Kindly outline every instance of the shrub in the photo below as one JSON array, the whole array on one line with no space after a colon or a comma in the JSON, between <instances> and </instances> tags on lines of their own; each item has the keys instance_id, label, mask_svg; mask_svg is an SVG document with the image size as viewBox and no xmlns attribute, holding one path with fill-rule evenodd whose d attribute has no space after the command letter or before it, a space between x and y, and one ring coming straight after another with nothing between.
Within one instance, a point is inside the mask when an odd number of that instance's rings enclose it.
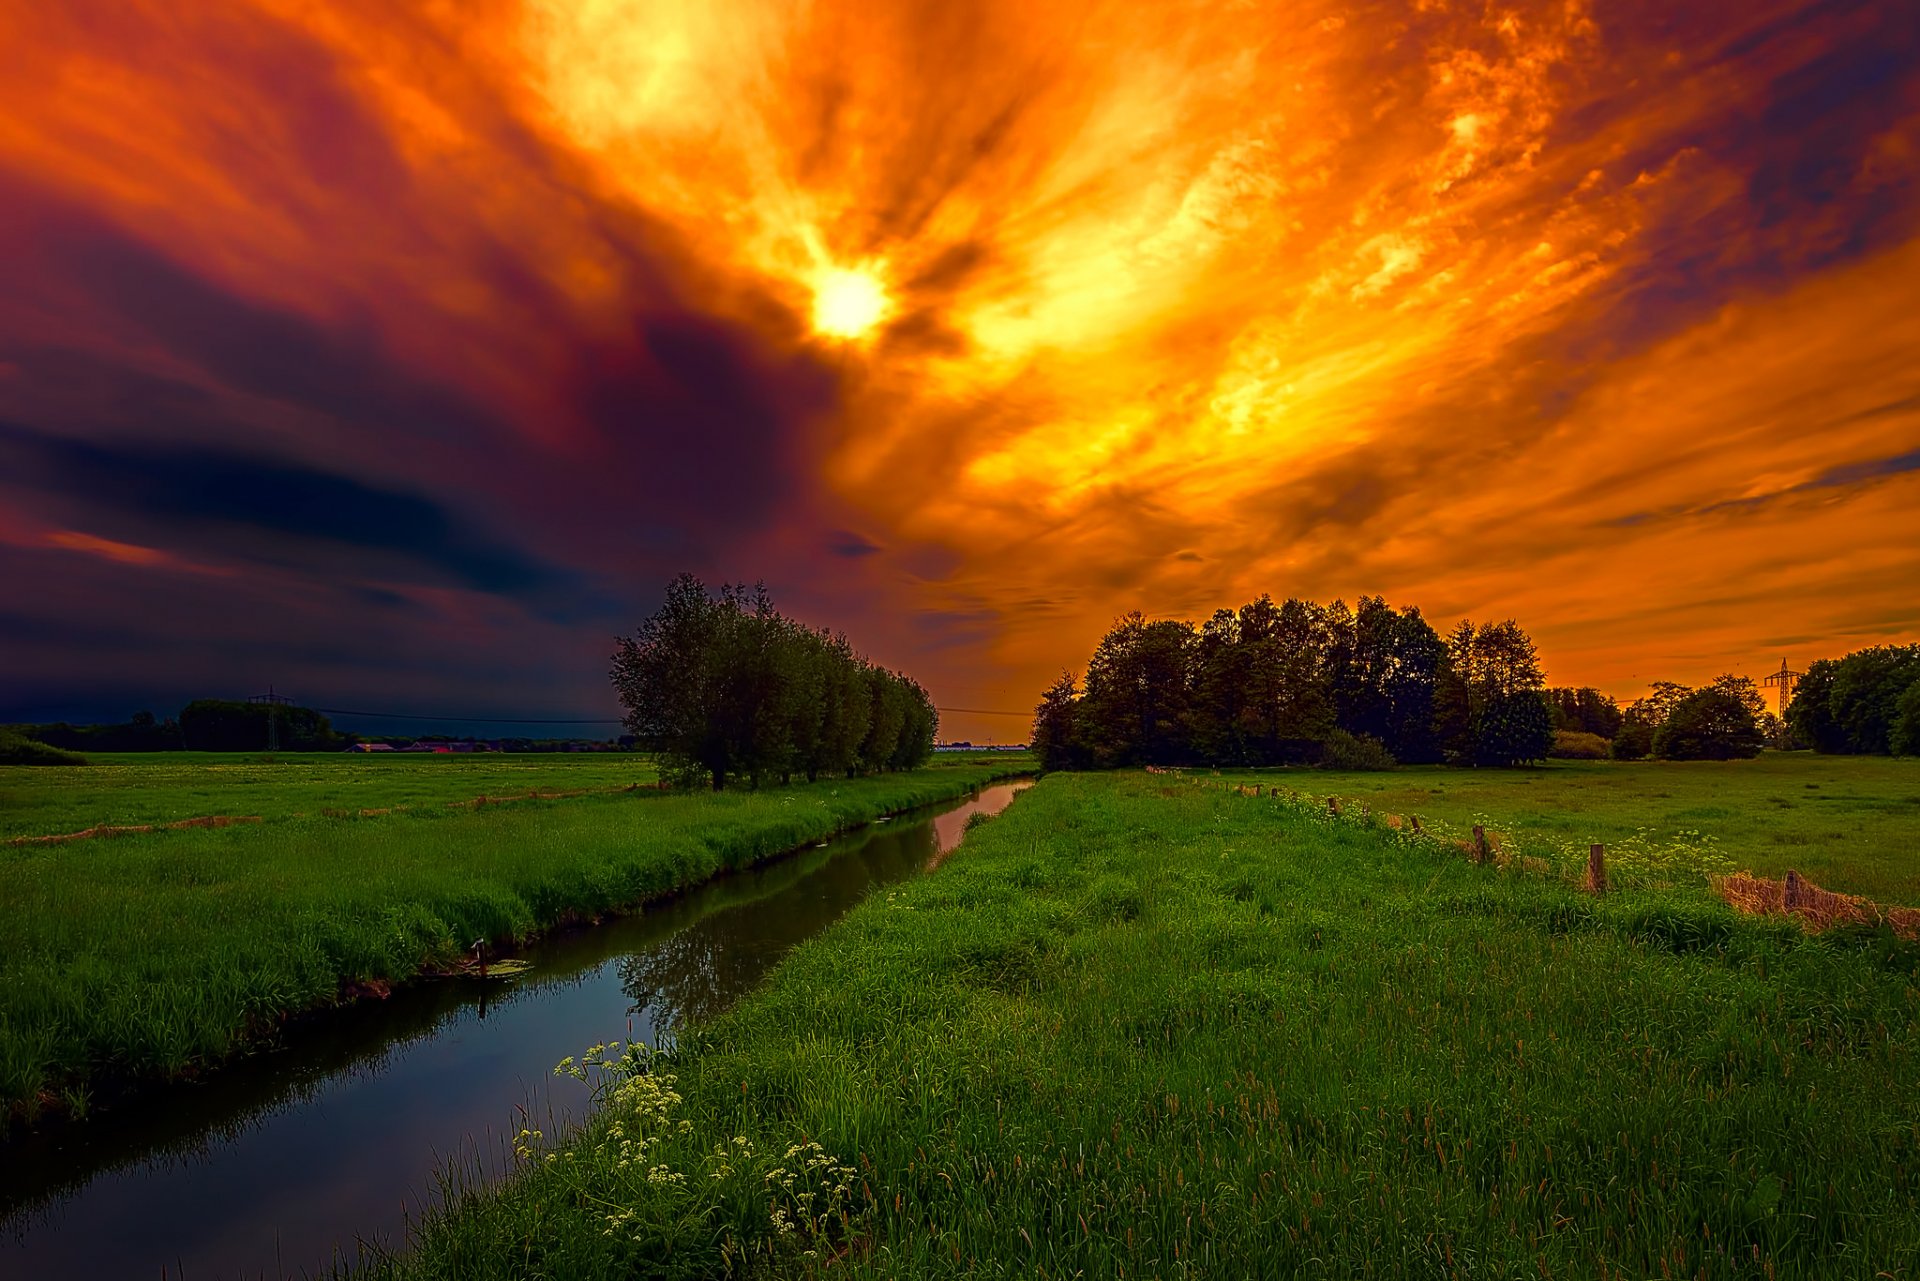
<instances>
[{"instance_id":1,"label":"shrub","mask_svg":"<svg viewBox=\"0 0 1920 1281\"><path fill-rule=\"evenodd\" d=\"M1643 759L1652 752L1654 729L1644 721L1629 720L1624 722L1619 732L1612 741L1611 753L1614 760L1635 761Z\"/></svg>"},{"instance_id":2,"label":"shrub","mask_svg":"<svg viewBox=\"0 0 1920 1281\"><path fill-rule=\"evenodd\" d=\"M53 747L8 731L0 731L0 764L37 766L78 765L88 764L86 758L77 753Z\"/></svg>"},{"instance_id":3,"label":"shrub","mask_svg":"<svg viewBox=\"0 0 1920 1281\"><path fill-rule=\"evenodd\" d=\"M1337 728L1329 733L1323 745L1320 764L1322 768L1353 771L1375 771L1396 768L1397 762L1381 741L1369 735L1356 735Z\"/></svg>"},{"instance_id":4,"label":"shrub","mask_svg":"<svg viewBox=\"0 0 1920 1281\"><path fill-rule=\"evenodd\" d=\"M1608 740L1596 734L1570 730L1555 730L1553 744L1548 753L1549 758L1583 760L1598 760L1607 759L1611 753L1611 745Z\"/></svg>"}]
</instances>

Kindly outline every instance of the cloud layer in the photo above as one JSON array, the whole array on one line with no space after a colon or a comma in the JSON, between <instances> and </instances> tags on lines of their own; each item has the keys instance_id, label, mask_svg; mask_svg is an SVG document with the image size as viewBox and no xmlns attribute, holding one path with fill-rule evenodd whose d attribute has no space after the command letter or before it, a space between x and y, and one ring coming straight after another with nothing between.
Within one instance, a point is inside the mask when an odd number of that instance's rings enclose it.
<instances>
[{"instance_id":1,"label":"cloud layer","mask_svg":"<svg viewBox=\"0 0 1920 1281\"><path fill-rule=\"evenodd\" d=\"M1125 609L1195 616L1258 594L1387 595L1439 618L1516 615L1536 633L1554 679L1625 690L1655 676L1696 679L1920 633L1920 319L1920 16L1899 3L1137 5L814 5L548 0L452 7L222 1L7 7L0 20L0 564L7 578L0 714L95 711L272 681L316 702L455 712L603 715L608 637L646 612L670 572L767 579L783 603L921 675L944 705L1018 709ZM877 330L850 342L811 329L815 288L848 269L882 281L891 305ZM1019 721L954 715L952 734L1018 736Z\"/></svg>"}]
</instances>

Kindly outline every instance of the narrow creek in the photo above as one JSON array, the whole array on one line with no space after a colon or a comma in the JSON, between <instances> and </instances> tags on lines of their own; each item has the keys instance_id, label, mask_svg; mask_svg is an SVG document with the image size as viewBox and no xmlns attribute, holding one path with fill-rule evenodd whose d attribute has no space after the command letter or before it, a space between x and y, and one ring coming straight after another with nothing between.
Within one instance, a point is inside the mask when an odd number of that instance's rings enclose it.
<instances>
[{"instance_id":1,"label":"narrow creek","mask_svg":"<svg viewBox=\"0 0 1920 1281\"><path fill-rule=\"evenodd\" d=\"M684 1021L712 1017L750 990L787 951L832 923L872 891L930 871L958 845L971 816L1002 812L1025 783L990 786L969 799L900 815L753 869L728 875L631 917L544 940L521 954L534 968L517 978L433 980L309 1021L281 1048L248 1057L200 1082L176 1085L85 1122L53 1126L0 1147L0 1278L135 1277L204 1281L320 1275L357 1256L360 1241L403 1245L408 1224L437 1202L440 1174L455 1166L486 1179L500 1176L512 1137L524 1123L554 1135L579 1119L585 1087L551 1073L558 1059L610 1038L657 1042Z\"/></svg>"}]
</instances>

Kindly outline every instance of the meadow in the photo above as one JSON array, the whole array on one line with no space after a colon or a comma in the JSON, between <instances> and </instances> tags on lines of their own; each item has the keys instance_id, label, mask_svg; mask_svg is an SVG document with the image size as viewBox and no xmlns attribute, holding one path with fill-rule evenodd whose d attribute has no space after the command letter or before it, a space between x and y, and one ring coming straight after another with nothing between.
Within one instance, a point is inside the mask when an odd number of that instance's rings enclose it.
<instances>
[{"instance_id":1,"label":"meadow","mask_svg":"<svg viewBox=\"0 0 1920 1281\"><path fill-rule=\"evenodd\" d=\"M1506 770L1421 767L1378 772L1287 770L1228 772L1229 781L1274 785L1422 819L1463 836L1476 823L1489 827L1512 853L1567 864L1584 863L1590 842L1607 843L1609 862L1629 876L1693 886L1736 869L1776 878L1791 868L1827 888L1901 905L1920 905L1920 760L1769 752L1754 760L1726 762L1614 762L1552 761L1535 768Z\"/></svg>"},{"instance_id":2,"label":"meadow","mask_svg":"<svg viewBox=\"0 0 1920 1281\"><path fill-rule=\"evenodd\" d=\"M841 1274L848 1276L1676 1276L1815 1278L1907 1275L1920 1254L1920 948L1878 930L1807 933L1785 919L1740 917L1698 885L1640 883L1597 897L1548 864L1474 865L1447 841L1390 828L1374 813L1242 793L1222 777L1048 775L933 875L869 902L790 956L761 990L663 1055L614 1044L565 1067L600 1081L604 1108L583 1133L520 1136L521 1175L497 1191L460 1191L407 1255L375 1266L389 1280Z\"/></svg>"},{"instance_id":3,"label":"meadow","mask_svg":"<svg viewBox=\"0 0 1920 1281\"><path fill-rule=\"evenodd\" d=\"M0 839L66 833L97 827L159 824L217 815L277 818L320 814L326 811L429 806L536 792L612 791L656 782L660 776L650 756L628 753L511 754L315 753L240 754L169 752L89 755L86 766L0 766Z\"/></svg>"},{"instance_id":4,"label":"meadow","mask_svg":"<svg viewBox=\"0 0 1920 1281\"><path fill-rule=\"evenodd\" d=\"M228 788L258 788L261 800L282 795L267 770L286 770L292 791L316 787L347 802L345 811L287 813L313 799L252 806L282 815L257 824L155 831L52 843L0 844L0 1108L31 1118L46 1104L83 1112L103 1087L191 1073L272 1036L287 1017L458 962L478 937L498 946L563 923L622 909L899 810L960 796L994 779L1032 769L1027 757L945 758L914 772L747 792L590 791L560 798L452 805L447 798L500 786L506 762L475 772L380 759L328 769L315 762L242 765L209 784L196 783L191 762L154 761L167 774L148 788L149 814L171 805L190 810ZM538 770L515 781L615 784L621 776L606 758L580 757L581 776ZM361 768L375 780L366 794L351 790ZM163 779L184 779L180 802Z\"/></svg>"}]
</instances>

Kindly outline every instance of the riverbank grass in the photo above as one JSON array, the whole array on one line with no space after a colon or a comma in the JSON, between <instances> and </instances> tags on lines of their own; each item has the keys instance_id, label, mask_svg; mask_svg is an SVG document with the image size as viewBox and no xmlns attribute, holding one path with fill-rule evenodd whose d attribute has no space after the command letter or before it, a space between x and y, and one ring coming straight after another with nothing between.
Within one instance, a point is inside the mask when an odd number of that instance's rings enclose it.
<instances>
[{"instance_id":1,"label":"riverbank grass","mask_svg":"<svg viewBox=\"0 0 1920 1281\"><path fill-rule=\"evenodd\" d=\"M639 791L459 807L433 802L372 817L309 815L234 827L169 830L44 845L0 845L0 1109L29 1118L47 1104L80 1110L101 1087L192 1073L271 1035L287 1017L460 960L476 938L500 945L564 923L631 906L896 811L952 798L1028 767L1024 756L941 763L910 773L723 794Z\"/></svg>"},{"instance_id":2,"label":"riverbank grass","mask_svg":"<svg viewBox=\"0 0 1920 1281\"><path fill-rule=\"evenodd\" d=\"M1197 778L1049 775L932 876L869 903L789 958L764 989L660 1058L612 1049L607 1108L582 1136L524 1140L523 1173L502 1189L461 1196L379 1275L396 1278L701 1276L754 1259L766 1275L931 1276L1684 1276L1810 1278L1898 1276L1920 1258L1920 961L1913 946L1871 931L1807 935L1789 923L1738 917L1702 889L1643 887L1595 898L1556 872L1476 865L1441 843ZM619 1090L640 1071L655 1078L643 1108L620 1102Z\"/></svg>"}]
</instances>

